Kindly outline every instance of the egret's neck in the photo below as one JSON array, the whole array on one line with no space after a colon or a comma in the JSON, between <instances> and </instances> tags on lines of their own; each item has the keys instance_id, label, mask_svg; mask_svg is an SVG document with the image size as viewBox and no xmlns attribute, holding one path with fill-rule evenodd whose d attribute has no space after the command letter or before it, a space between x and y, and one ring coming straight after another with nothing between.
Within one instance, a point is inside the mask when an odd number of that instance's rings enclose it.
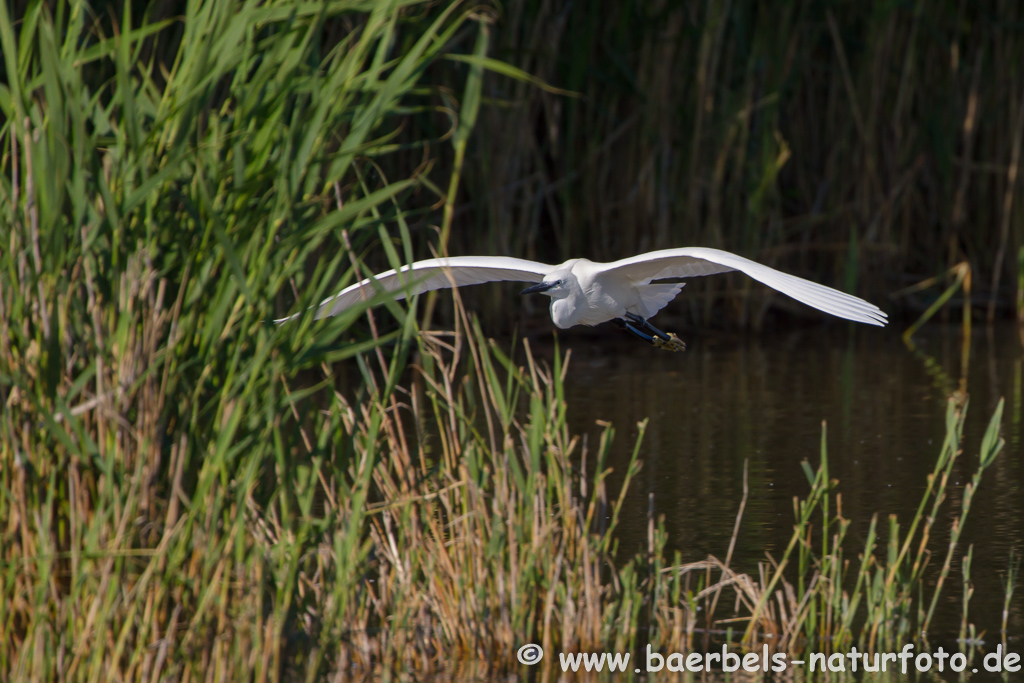
<instances>
[{"instance_id":1,"label":"egret's neck","mask_svg":"<svg viewBox=\"0 0 1024 683\"><path fill-rule=\"evenodd\" d=\"M587 306L586 296L574 276L570 281L568 295L558 298L552 298L550 309L552 320L557 327L565 329L580 323L581 316L585 314Z\"/></svg>"},{"instance_id":2,"label":"egret's neck","mask_svg":"<svg viewBox=\"0 0 1024 683\"><path fill-rule=\"evenodd\" d=\"M568 299L553 299L550 306L550 311L551 317L555 325L561 329L566 329L576 324L576 319L579 313L574 310Z\"/></svg>"}]
</instances>

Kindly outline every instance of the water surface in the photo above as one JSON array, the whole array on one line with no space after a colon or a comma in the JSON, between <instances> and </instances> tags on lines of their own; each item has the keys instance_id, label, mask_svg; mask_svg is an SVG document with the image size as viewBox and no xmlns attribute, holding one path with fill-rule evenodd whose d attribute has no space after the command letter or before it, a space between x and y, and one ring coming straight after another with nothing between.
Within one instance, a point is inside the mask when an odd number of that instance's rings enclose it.
<instances>
[{"instance_id":1,"label":"water surface","mask_svg":"<svg viewBox=\"0 0 1024 683\"><path fill-rule=\"evenodd\" d=\"M630 492L619 535L623 554L646 548L649 495L653 494L655 515L664 515L669 538L668 554L678 549L686 562L714 555L724 559L742 494L744 462L748 463L749 497L733 561L735 568L754 573L766 550L778 558L788 542L793 525L793 497L806 495L809 487L800 464L805 459L817 467L825 422L831 476L839 481L843 515L851 521L845 556L853 560L862 549L872 514L878 513L881 536L875 554L884 553L888 515L893 514L906 526L915 513L942 442L947 397L961 378L961 337L959 328L929 327L917 333L915 353L902 344L896 324L885 329L839 324L804 327L785 334L732 335L716 334L686 335L687 352L670 354L616 336L614 329L562 338L561 345L573 349L566 394L572 431L587 434L593 448L601 431L594 420L611 420L618 430L610 465L623 472L635 440L637 421L651 418L640 452L645 466ZM958 516L964 486L976 470L980 439L1000 397L1007 399L1002 428L1008 445L985 474L959 545L932 634L950 636L959 629L962 600L960 557L974 544L970 621L991 640L999 639L1006 569L1011 548L1024 549L1024 470L1020 437L1022 352L1015 325L974 330L966 387L970 398L964 445L934 531L932 569L941 567L953 518ZM1014 641L1024 630L1023 599L1015 598L1008 631ZM551 355L550 344L539 340L534 345L537 355Z\"/></svg>"}]
</instances>

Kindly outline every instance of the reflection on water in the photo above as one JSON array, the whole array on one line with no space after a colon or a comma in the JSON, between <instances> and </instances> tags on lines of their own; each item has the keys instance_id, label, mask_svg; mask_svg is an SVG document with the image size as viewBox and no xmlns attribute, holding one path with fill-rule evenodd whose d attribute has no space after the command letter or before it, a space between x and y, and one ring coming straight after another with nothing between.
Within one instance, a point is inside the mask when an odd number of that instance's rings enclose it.
<instances>
[{"instance_id":1,"label":"reflection on water","mask_svg":"<svg viewBox=\"0 0 1024 683\"><path fill-rule=\"evenodd\" d=\"M861 549L872 514L877 513L882 531L893 513L906 525L915 513L944 436L945 395L958 384L960 368L960 331L927 326L914 337L918 353L909 352L893 327L883 330L841 325L807 327L787 334L750 336L687 336L688 351L674 355L633 343L619 343L613 334L572 337L561 342L573 349L566 395L572 429L597 441L596 419L611 420L619 430L611 463L621 472L634 442L637 421L651 417L641 453L645 468L631 490L620 533L622 554L645 548L649 493L654 495L655 514L664 515L669 537L669 554L678 549L687 562L713 554L724 558L742 493L743 463L749 461L749 497L732 566L753 573L766 550L778 557L791 536L794 496L807 494L808 484L799 462L818 463L823 420L826 424L831 476L839 481L843 515L853 521L847 540L847 557L853 559ZM931 633L954 633L959 627L961 603L960 558L974 542L972 621L992 639L998 639L1004 594L1003 579L1012 547L1024 548L1024 469L1021 457L1021 351L1015 326L975 329L967 389L971 397L963 450L935 528L933 570L942 564L951 521L958 515L963 488L975 470L981 435L1001 395L1007 397L1004 431L1008 445L985 474L944 591L945 604ZM1008 632L1012 638L1024 632L1020 599L1015 599ZM535 346L539 356L552 352ZM884 552L884 535L876 552Z\"/></svg>"}]
</instances>

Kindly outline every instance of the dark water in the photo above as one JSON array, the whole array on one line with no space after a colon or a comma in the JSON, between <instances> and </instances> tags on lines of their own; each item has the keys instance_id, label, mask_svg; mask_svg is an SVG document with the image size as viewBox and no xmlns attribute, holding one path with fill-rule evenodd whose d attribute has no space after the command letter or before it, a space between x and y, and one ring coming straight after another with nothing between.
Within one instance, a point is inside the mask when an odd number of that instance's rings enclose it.
<instances>
[{"instance_id":1,"label":"dark water","mask_svg":"<svg viewBox=\"0 0 1024 683\"><path fill-rule=\"evenodd\" d=\"M831 476L839 481L843 515L852 521L844 555L854 561L862 549L872 514L878 513L880 536L876 554L884 554L889 514L896 514L906 529L915 512L942 443L947 394L958 386L961 366L960 328L929 327L917 333L915 353L901 343L898 324L882 329L842 324L804 327L794 332L745 336L687 335L688 351L676 355L617 338L614 329L562 339L562 346L573 349L566 393L573 431L589 434L592 447L600 431L594 420L611 420L618 429L611 464L623 472L641 419L651 418L641 449L644 468L632 486L619 535L624 555L646 547L648 496L653 493L655 514L664 515L669 538L668 557L677 549L688 562L713 554L724 559L742 494L744 461L748 461L749 496L732 566L753 573L767 550L778 558L791 536L794 499L810 489L800 464L805 459L817 468L824 420ZM977 468L980 439L1000 397L1007 397L1002 428L1007 446L985 474L959 545L932 633L954 635L959 628L962 599L960 559L974 543L972 578L975 588L969 618L991 643L999 638L1006 571L1011 549L1024 550L1024 469L1021 440L1021 345L1015 326L974 329L966 388L970 398L964 446L933 533L931 567L937 571L944 560L951 522L960 513L963 488ZM1013 643L1024 633L1024 589L1017 590L1007 632Z\"/></svg>"}]
</instances>

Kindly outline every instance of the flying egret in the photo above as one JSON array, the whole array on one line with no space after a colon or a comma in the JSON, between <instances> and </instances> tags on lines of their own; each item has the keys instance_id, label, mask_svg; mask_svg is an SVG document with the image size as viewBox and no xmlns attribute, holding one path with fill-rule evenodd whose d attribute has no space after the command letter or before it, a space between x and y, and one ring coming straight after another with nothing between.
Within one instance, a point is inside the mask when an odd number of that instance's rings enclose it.
<instances>
[{"instance_id":1,"label":"flying egret","mask_svg":"<svg viewBox=\"0 0 1024 683\"><path fill-rule=\"evenodd\" d=\"M880 326L886 325L886 314L873 304L848 294L777 270L723 250L699 247L689 247L655 251L608 263L596 263L583 258L571 259L557 266L511 257L470 256L429 259L384 272L350 286L322 302L317 309L316 319L336 315L381 291L390 292L398 299L432 290L497 281L517 281L537 283L523 290L521 294L542 293L552 298L550 312L555 326L564 329L580 324L591 326L610 321L658 348L674 351L684 350L685 344L674 334L661 331L647 321L681 292L684 283L657 283L653 281L708 275L736 270L815 309L849 320ZM276 321L281 323L301 315L296 314Z\"/></svg>"}]
</instances>

